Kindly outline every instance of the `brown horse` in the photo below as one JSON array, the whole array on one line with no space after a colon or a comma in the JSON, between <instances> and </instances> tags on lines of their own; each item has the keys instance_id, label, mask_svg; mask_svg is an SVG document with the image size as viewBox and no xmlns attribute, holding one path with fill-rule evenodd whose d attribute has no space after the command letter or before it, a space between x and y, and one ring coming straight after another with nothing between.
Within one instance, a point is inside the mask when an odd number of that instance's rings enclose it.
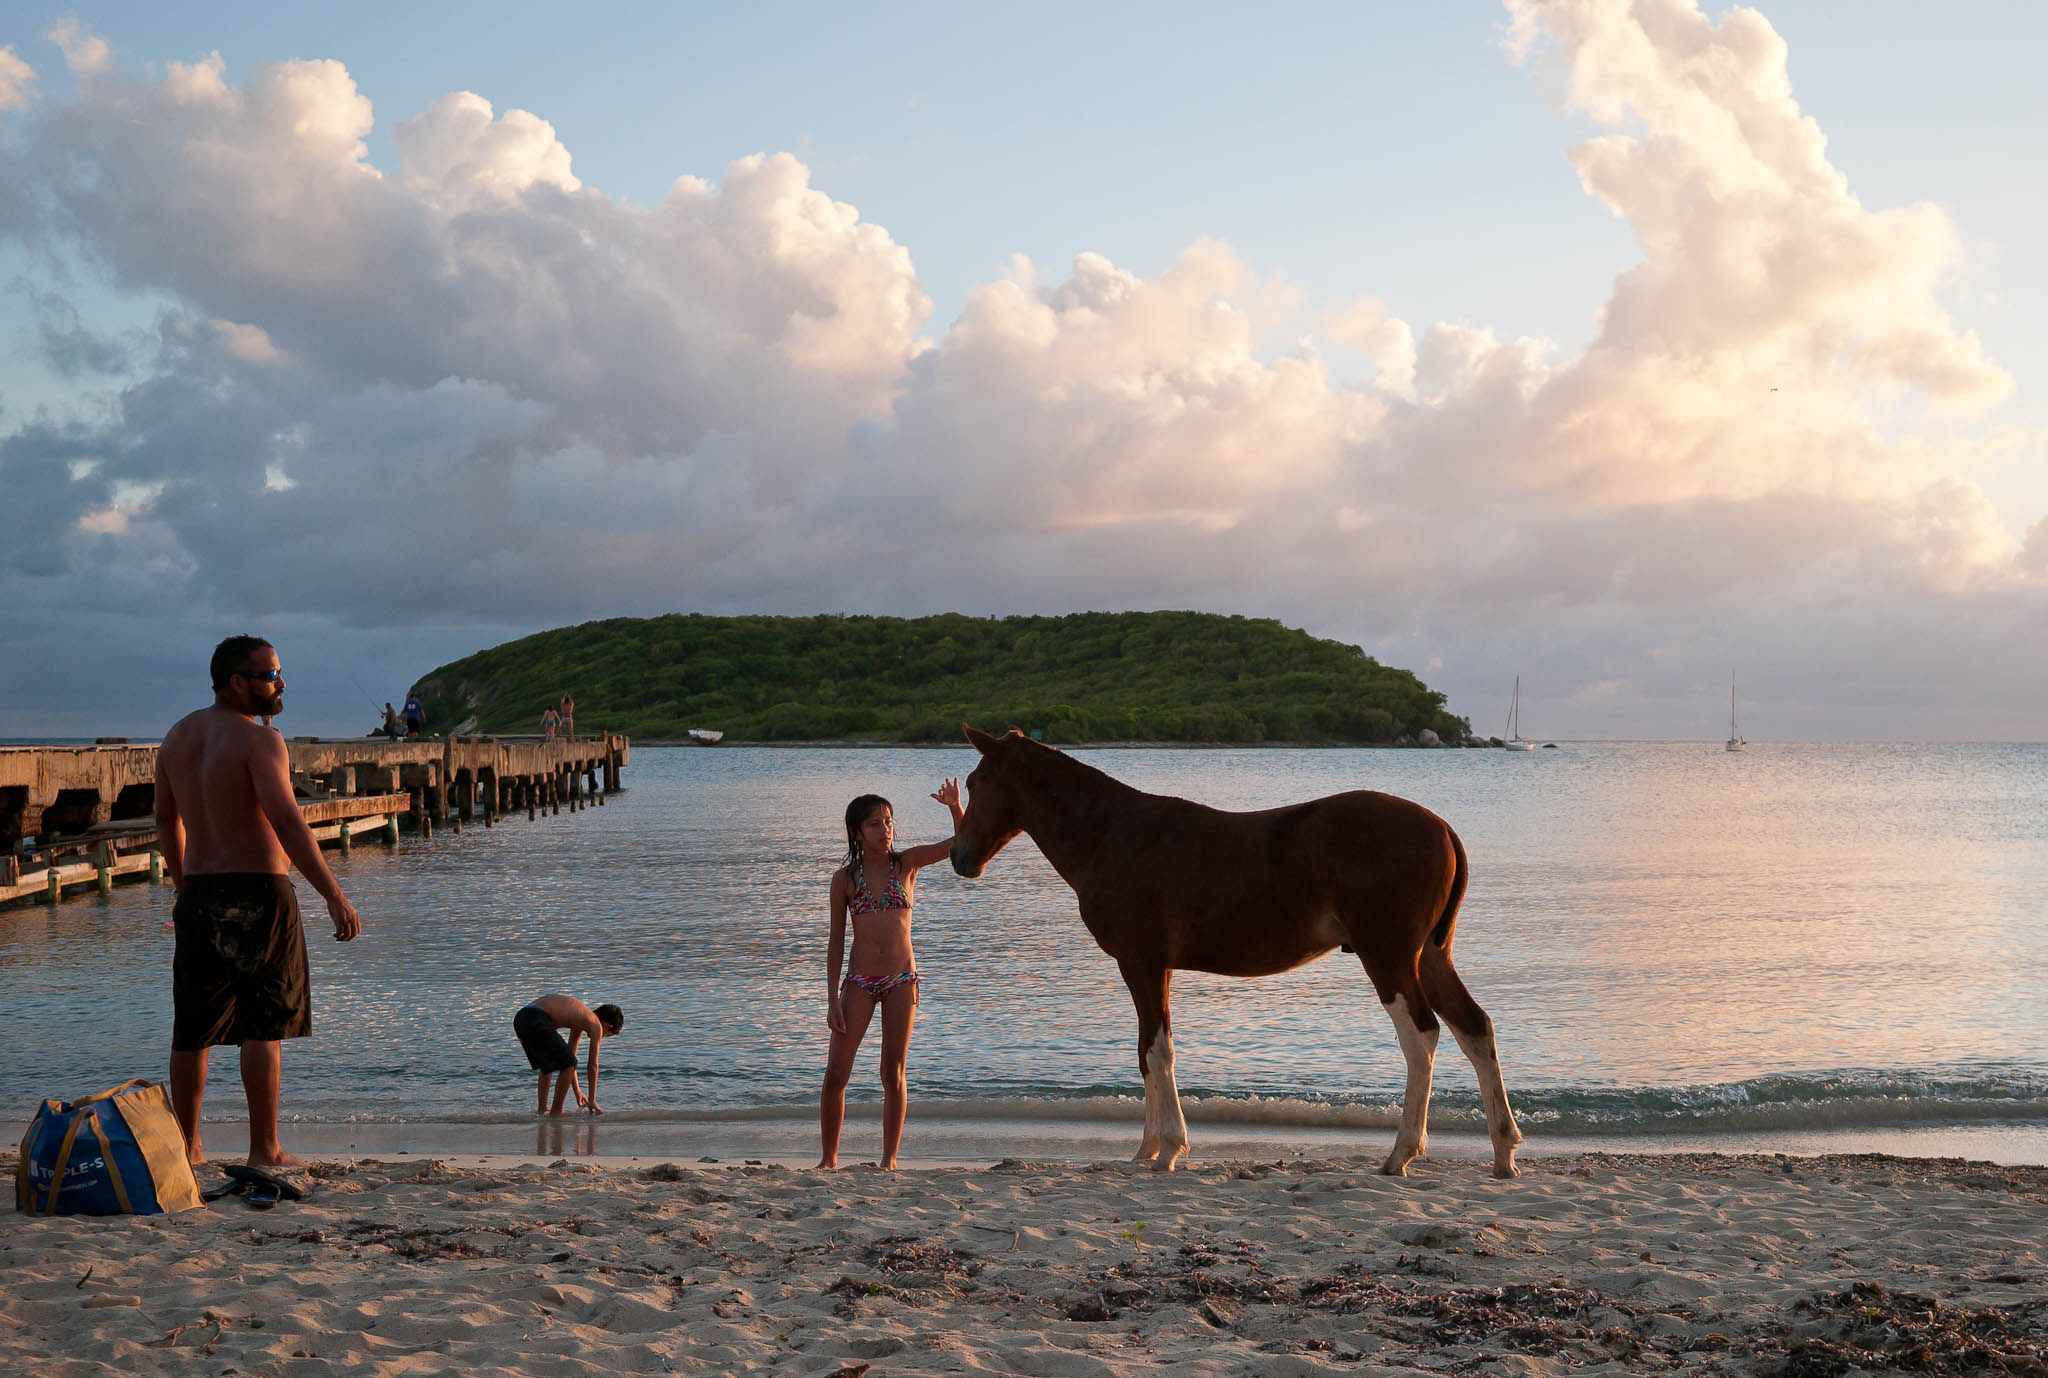
<instances>
[{"instance_id":1,"label":"brown horse","mask_svg":"<svg viewBox=\"0 0 2048 1378\"><path fill-rule=\"evenodd\" d=\"M1247 978L1291 970L1344 945L1357 953L1393 1023L1407 1064L1406 1094L1395 1146L1380 1171L1399 1176L1426 1147L1426 1121L1440 1014L1476 1070L1498 1177L1517 1176L1513 1153L1521 1140L1502 1081L1492 1022L1467 991L1449 961L1453 927L1468 878L1463 846L1447 823L1417 804L1379 792L1355 791L1279 808L1237 814L1142 792L1014 730L1001 738L965 727L981 759L968 777L969 805L950 854L955 871L972 879L1019 832L1027 833L1077 896L1081 917L1100 947L1117 962L1139 1016L1139 1067L1146 1089L1146 1124L1136 1158L1168 1171L1187 1150L1187 1131L1177 1091L1168 1003L1172 970L1185 968Z\"/></svg>"}]
</instances>

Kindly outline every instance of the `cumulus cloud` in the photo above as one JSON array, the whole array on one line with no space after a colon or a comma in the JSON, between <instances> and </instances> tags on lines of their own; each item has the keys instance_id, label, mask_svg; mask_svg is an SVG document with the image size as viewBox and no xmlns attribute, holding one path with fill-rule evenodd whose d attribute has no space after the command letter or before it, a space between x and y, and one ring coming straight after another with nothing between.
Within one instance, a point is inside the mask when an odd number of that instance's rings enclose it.
<instances>
[{"instance_id":1,"label":"cumulus cloud","mask_svg":"<svg viewBox=\"0 0 2048 1378\"><path fill-rule=\"evenodd\" d=\"M86 83L30 117L0 160L0 183L32 188L37 213L3 220L23 242L170 304L142 335L94 337L49 286L38 296L44 357L76 376L120 375L69 415L40 415L0 435L0 595L95 615L183 608L340 628L505 628L660 609L1022 612L1181 605L1280 616L1406 664L1441 664L1433 683L1498 692L1510 659L1578 693L1586 731L1677 730L1656 713L1743 654L1781 656L1818 684L1936 704L1931 677L1977 661L1989 684L2019 683L2041 653L1972 653L2041 614L2048 536L2012 534L1957 460L1977 417L2014 385L1942 304L1959 236L1938 207L1864 208L1791 95L1783 41L1750 10L1713 22L1684 0L1508 0L1514 53L1558 73L1562 100L1608 130L1568 153L1591 199L1630 225L1642 256L1615 281L1591 345L1576 356L1481 323L1401 321L1376 297L1328 306L1313 337L1276 339L1301 293L1204 238L1149 278L1091 253L1053 274L1019 258L934 335L909 251L784 154L740 157L715 181L680 175L658 206L632 206L583 183L546 120L457 91L391 128L397 168L371 164L372 106L334 61L272 63L231 84L218 54L151 77L119 70L73 26L58 40ZM1905 629L1946 646L1947 664L1874 655L1866 638ZM1339 382L1324 348L1369 359L1365 382ZM2026 721L2032 691L2013 688L2010 721Z\"/></svg>"},{"instance_id":2,"label":"cumulus cloud","mask_svg":"<svg viewBox=\"0 0 2048 1378\"><path fill-rule=\"evenodd\" d=\"M75 16L66 16L57 21L46 33L46 37L61 49L70 72L79 77L94 76L107 70L112 64L112 46L104 39L85 30Z\"/></svg>"},{"instance_id":3,"label":"cumulus cloud","mask_svg":"<svg viewBox=\"0 0 2048 1378\"><path fill-rule=\"evenodd\" d=\"M439 98L424 114L397 125L392 139L403 161L403 176L425 197L449 196L462 205L479 199L512 200L538 184L573 193L582 185L570 172L570 155L554 136L553 126L527 112L513 109L497 120L489 102L474 93L460 92Z\"/></svg>"},{"instance_id":4,"label":"cumulus cloud","mask_svg":"<svg viewBox=\"0 0 2048 1378\"><path fill-rule=\"evenodd\" d=\"M1340 347L1348 348L1370 357L1377 371L1377 383L1383 389L1412 398L1418 357L1412 328L1408 323L1392 316L1383 300L1367 296L1328 312L1323 323L1326 336Z\"/></svg>"},{"instance_id":5,"label":"cumulus cloud","mask_svg":"<svg viewBox=\"0 0 2048 1378\"><path fill-rule=\"evenodd\" d=\"M0 112L22 108L28 105L33 98L37 78L33 67L17 53L13 45L0 46Z\"/></svg>"},{"instance_id":6,"label":"cumulus cloud","mask_svg":"<svg viewBox=\"0 0 2048 1378\"><path fill-rule=\"evenodd\" d=\"M265 364L279 362L282 356L266 331L255 325L216 319L210 324L223 349L234 358L247 363Z\"/></svg>"}]
</instances>

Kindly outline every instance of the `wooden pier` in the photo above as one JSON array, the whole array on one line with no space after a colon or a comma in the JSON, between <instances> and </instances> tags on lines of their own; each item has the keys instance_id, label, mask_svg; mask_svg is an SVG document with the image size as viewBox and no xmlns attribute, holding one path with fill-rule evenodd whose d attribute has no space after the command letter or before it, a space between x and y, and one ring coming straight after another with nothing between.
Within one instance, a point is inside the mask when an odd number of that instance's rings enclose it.
<instances>
[{"instance_id":1,"label":"wooden pier","mask_svg":"<svg viewBox=\"0 0 2048 1378\"><path fill-rule=\"evenodd\" d=\"M401 825L430 833L435 826L491 825L506 813L575 812L617 790L631 750L628 737L600 733L550 741L536 737L294 739L287 742L300 810L322 844L345 847L368 836L395 843ZM69 890L91 885L104 893L119 879L163 876L154 820L155 746L110 742L94 746L0 747L0 905L33 900L56 902Z\"/></svg>"}]
</instances>

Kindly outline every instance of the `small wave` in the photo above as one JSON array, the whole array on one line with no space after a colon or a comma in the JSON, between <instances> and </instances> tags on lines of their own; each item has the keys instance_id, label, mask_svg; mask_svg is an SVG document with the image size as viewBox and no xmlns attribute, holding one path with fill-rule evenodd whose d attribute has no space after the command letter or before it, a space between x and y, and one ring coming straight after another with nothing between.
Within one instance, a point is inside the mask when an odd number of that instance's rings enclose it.
<instances>
[{"instance_id":1,"label":"small wave","mask_svg":"<svg viewBox=\"0 0 2048 1378\"><path fill-rule=\"evenodd\" d=\"M1537 1088L1512 1094L1518 1118L1525 1129L1577 1135L1699 1134L1902 1127L1993 1122L2048 1123L2048 1076L2015 1068L1957 1077L1855 1071L1817 1075L1772 1075L1732 1082L1673 1087L1597 1088ZM1390 1096L1276 1098L1208 1096L1189 1100L1188 1118L1212 1123L1391 1128L1399 1122L1399 1098ZM1443 1128L1484 1128L1484 1110L1475 1091L1439 1091L1431 1100L1431 1123Z\"/></svg>"},{"instance_id":2,"label":"small wave","mask_svg":"<svg viewBox=\"0 0 2048 1378\"><path fill-rule=\"evenodd\" d=\"M1952 1075L1863 1071L1773 1076L1679 1087L1597 1088L1537 1088L1512 1093L1518 1119L1527 1130L1576 1135L1702 1134L2010 1123L2048 1124L2048 1075L2029 1068L1980 1068ZM1183 1107L1190 1124L1385 1130L1398 1126L1401 1100L1385 1093L1254 1095L1194 1088L1183 1091ZM1142 1119L1143 1099L1117 1087L990 1087L986 1093L926 1093L916 1096L918 1116L951 1120L1122 1123ZM806 1119L816 1114L815 1100L716 1106L616 1107L605 1118L610 1123L742 1123ZM300 1122L496 1124L533 1123L531 1112L470 1110L389 1114L367 1110L344 1116L301 1115ZM1475 1092L1453 1089L1437 1091L1431 1102L1431 1125L1445 1130L1484 1129L1483 1109Z\"/></svg>"}]
</instances>

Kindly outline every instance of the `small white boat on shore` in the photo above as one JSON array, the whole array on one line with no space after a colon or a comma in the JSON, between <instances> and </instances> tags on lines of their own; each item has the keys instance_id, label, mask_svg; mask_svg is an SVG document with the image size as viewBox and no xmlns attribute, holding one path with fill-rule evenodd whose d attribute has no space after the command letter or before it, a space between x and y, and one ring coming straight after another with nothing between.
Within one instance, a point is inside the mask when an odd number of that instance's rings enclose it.
<instances>
[{"instance_id":1,"label":"small white boat on shore","mask_svg":"<svg viewBox=\"0 0 2048 1378\"><path fill-rule=\"evenodd\" d=\"M712 746L717 744L721 741L724 734L721 730L701 729L688 729L687 735L695 743L702 746Z\"/></svg>"}]
</instances>

